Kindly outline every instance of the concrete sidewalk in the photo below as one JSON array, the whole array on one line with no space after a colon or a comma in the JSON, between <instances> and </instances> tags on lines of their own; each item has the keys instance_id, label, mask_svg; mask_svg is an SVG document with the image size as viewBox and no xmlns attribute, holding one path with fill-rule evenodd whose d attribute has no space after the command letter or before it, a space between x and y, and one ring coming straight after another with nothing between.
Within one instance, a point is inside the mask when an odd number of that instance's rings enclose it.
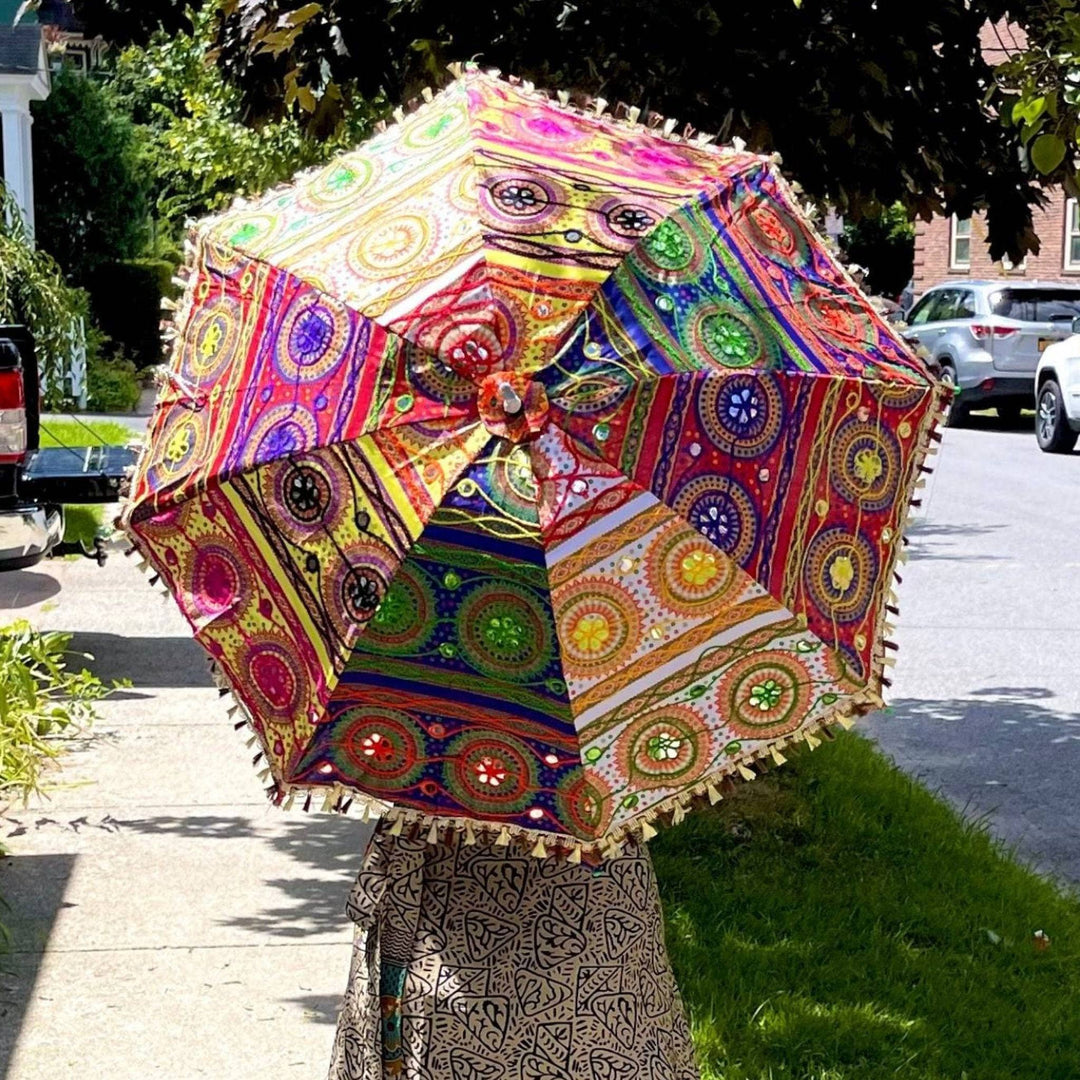
<instances>
[{"instance_id":1,"label":"concrete sidewalk","mask_svg":"<svg viewBox=\"0 0 1080 1080\"><path fill-rule=\"evenodd\" d=\"M106 678L129 677L134 685L103 704L101 723L68 754L51 800L0 821L0 839L14 855L0 862L0 894L12 908L0 916L14 932L14 953L0 957L0 1078L6 1080L260 1079L277 1076L322 1079L328 1066L335 1012L347 976L351 935L342 907L360 861L368 830L356 820L274 811L266 805L247 750L209 679L203 655L173 604L152 591L131 561L115 554L103 570L83 559L0 576L0 624L25 616L38 627L76 631L73 647L96 655L90 667Z\"/></svg>"}]
</instances>

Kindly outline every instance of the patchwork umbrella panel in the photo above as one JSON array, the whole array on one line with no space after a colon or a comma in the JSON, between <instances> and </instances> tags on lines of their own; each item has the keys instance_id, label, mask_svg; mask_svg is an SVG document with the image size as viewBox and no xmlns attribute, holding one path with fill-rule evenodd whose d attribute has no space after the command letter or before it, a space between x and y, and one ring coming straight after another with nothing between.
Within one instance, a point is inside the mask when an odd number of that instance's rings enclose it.
<instances>
[{"instance_id":1,"label":"patchwork umbrella panel","mask_svg":"<svg viewBox=\"0 0 1080 1080\"><path fill-rule=\"evenodd\" d=\"M908 505L944 394L832 261L766 160L664 139L640 127L582 115L522 88L470 73L403 122L332 164L203 226L194 239L173 362L124 518L135 543L167 583L260 737L277 798L308 788L437 821L478 822L562 844L595 843L641 827L715 785L821 726L880 704L884 604Z\"/></svg>"}]
</instances>

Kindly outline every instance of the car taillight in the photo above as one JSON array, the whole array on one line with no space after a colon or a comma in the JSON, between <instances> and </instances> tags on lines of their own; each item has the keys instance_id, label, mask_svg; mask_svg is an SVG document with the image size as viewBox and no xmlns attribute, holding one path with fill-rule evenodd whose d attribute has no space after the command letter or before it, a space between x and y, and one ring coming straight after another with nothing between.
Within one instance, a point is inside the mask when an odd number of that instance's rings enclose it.
<instances>
[{"instance_id":1,"label":"car taillight","mask_svg":"<svg viewBox=\"0 0 1080 1080\"><path fill-rule=\"evenodd\" d=\"M13 370L0 371L0 463L10 464L19 463L24 459L27 447L27 432L24 385L21 367Z\"/></svg>"},{"instance_id":2,"label":"car taillight","mask_svg":"<svg viewBox=\"0 0 1080 1080\"><path fill-rule=\"evenodd\" d=\"M973 336L977 340L985 340L991 338L1007 338L1013 336L1018 332L1018 328L1012 327L997 326L989 324L970 323L970 330Z\"/></svg>"}]
</instances>

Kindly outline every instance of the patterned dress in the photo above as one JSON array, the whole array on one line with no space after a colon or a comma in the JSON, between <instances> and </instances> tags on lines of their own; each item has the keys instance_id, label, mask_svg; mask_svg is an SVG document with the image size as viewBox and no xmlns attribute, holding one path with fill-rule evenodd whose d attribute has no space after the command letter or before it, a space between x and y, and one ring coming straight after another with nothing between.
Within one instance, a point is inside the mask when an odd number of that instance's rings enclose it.
<instances>
[{"instance_id":1,"label":"patterned dress","mask_svg":"<svg viewBox=\"0 0 1080 1080\"><path fill-rule=\"evenodd\" d=\"M597 868L554 859L534 859L518 849L394 837L382 826L376 832L346 910L357 926L351 973L336 1036L330 1080L648 1080L698 1080L689 1033L665 949L661 910L651 862L645 849L634 850Z\"/></svg>"}]
</instances>

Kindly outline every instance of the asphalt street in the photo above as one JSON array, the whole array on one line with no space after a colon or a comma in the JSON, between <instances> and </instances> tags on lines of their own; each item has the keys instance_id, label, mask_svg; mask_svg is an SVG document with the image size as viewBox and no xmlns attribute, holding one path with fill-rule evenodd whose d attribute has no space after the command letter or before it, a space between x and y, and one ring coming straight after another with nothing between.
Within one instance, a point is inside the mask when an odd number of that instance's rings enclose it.
<instances>
[{"instance_id":1,"label":"asphalt street","mask_svg":"<svg viewBox=\"0 0 1080 1080\"><path fill-rule=\"evenodd\" d=\"M973 429L947 430L911 539L900 597L897 640L900 646L888 711L862 725L898 763L970 815L980 817L1025 860L1071 883L1080 882L1080 487L1080 455L1047 455L1038 450L1031 430L1002 430L992 417L976 415Z\"/></svg>"}]
</instances>

